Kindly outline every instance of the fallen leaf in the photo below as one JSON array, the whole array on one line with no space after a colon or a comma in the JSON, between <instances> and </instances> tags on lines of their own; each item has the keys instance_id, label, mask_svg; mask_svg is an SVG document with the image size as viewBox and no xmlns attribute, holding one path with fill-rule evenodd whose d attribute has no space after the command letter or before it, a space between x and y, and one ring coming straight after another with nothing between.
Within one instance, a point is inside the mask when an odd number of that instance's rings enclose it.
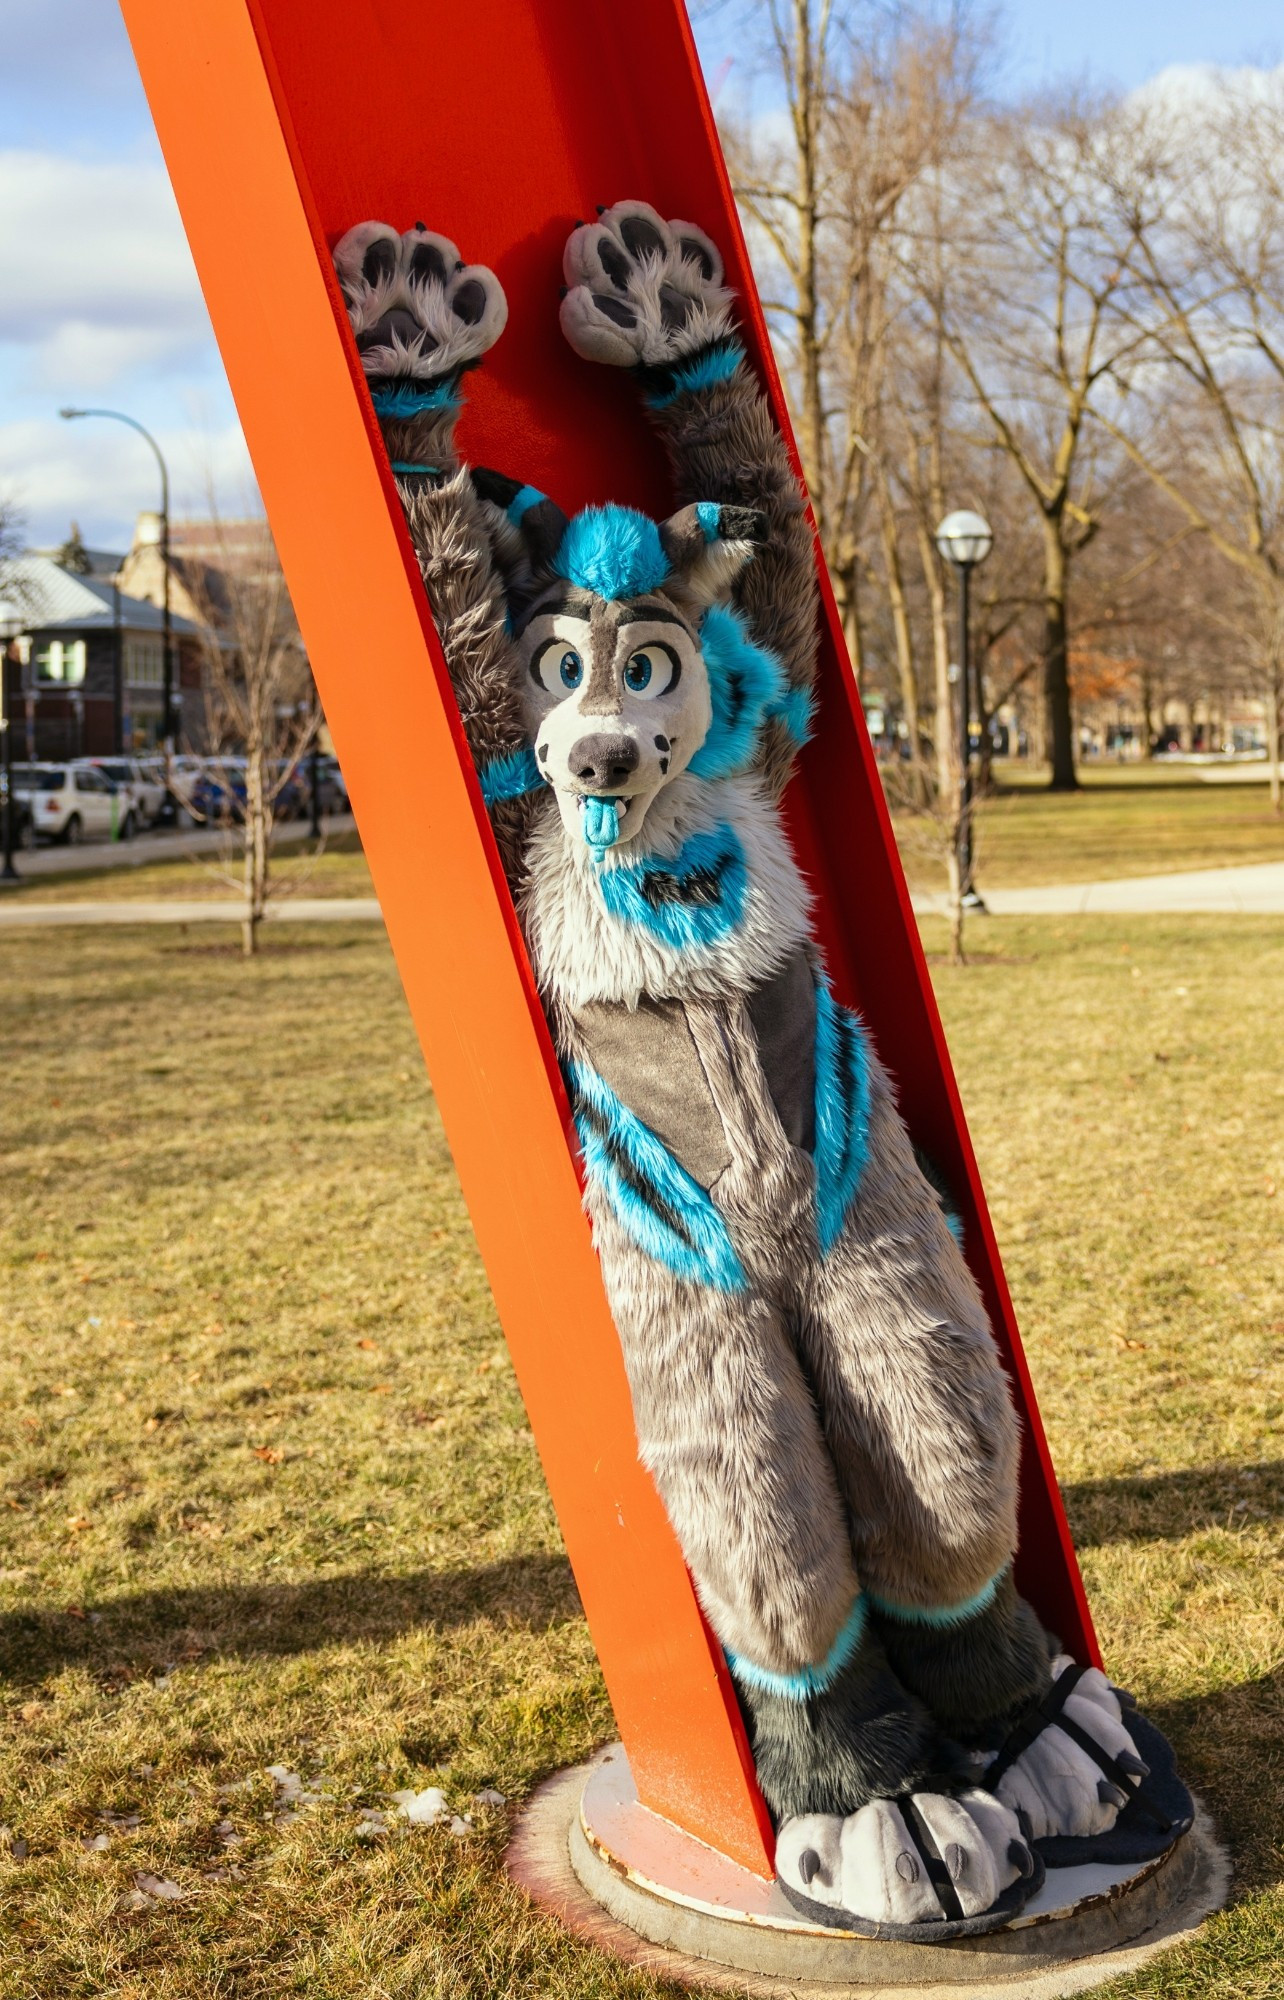
<instances>
[{"instance_id":1,"label":"fallen leaf","mask_svg":"<svg viewBox=\"0 0 1284 2000\"><path fill-rule=\"evenodd\" d=\"M1146 1349L1148 1344L1142 1341L1113 1333L1112 1338L1121 1349L1137 1351Z\"/></svg>"},{"instance_id":2,"label":"fallen leaf","mask_svg":"<svg viewBox=\"0 0 1284 2000\"><path fill-rule=\"evenodd\" d=\"M392 1393L393 1387L390 1383L381 1383L372 1386L371 1393L382 1395Z\"/></svg>"},{"instance_id":3,"label":"fallen leaf","mask_svg":"<svg viewBox=\"0 0 1284 2000\"><path fill-rule=\"evenodd\" d=\"M373 1339L368 1337L362 1337L357 1340L356 1344L359 1349L374 1353L379 1353L377 1342Z\"/></svg>"},{"instance_id":4,"label":"fallen leaf","mask_svg":"<svg viewBox=\"0 0 1284 2000\"><path fill-rule=\"evenodd\" d=\"M266 1446L252 1447L255 1455L265 1463L274 1465L279 1464L283 1461L285 1454L283 1449Z\"/></svg>"},{"instance_id":5,"label":"fallen leaf","mask_svg":"<svg viewBox=\"0 0 1284 2000\"><path fill-rule=\"evenodd\" d=\"M89 1529L93 1524L90 1518L78 1515L70 1518L68 1524L68 1532L77 1533Z\"/></svg>"},{"instance_id":6,"label":"fallen leaf","mask_svg":"<svg viewBox=\"0 0 1284 2000\"><path fill-rule=\"evenodd\" d=\"M88 1615L85 1609L78 1605L70 1605L65 1608L66 1615L82 1622L87 1622Z\"/></svg>"}]
</instances>

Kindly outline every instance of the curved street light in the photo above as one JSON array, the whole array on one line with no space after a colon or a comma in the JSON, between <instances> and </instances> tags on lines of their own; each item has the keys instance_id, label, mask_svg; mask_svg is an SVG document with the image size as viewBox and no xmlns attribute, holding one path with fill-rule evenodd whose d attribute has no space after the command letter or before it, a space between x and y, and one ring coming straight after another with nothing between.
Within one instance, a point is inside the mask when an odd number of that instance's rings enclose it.
<instances>
[{"instance_id":1,"label":"curved street light","mask_svg":"<svg viewBox=\"0 0 1284 2000\"><path fill-rule=\"evenodd\" d=\"M985 560L993 546L993 532L984 517L971 510L954 510L941 521L934 536L939 554L958 571L959 586L960 772L960 793L957 844L960 890L965 907L983 911L985 907L973 884L972 797L970 721L970 580L972 570Z\"/></svg>"},{"instance_id":2,"label":"curved street light","mask_svg":"<svg viewBox=\"0 0 1284 2000\"><path fill-rule=\"evenodd\" d=\"M173 803L168 784L170 759L173 751L173 664L170 576L170 491L167 463L155 437L137 420L125 413L113 409L68 407L59 409L61 419L104 418L121 422L136 432L147 442L155 457L161 476L161 548L163 580L163 679L161 735L166 764L166 799L163 815L168 819L173 814Z\"/></svg>"}]
</instances>

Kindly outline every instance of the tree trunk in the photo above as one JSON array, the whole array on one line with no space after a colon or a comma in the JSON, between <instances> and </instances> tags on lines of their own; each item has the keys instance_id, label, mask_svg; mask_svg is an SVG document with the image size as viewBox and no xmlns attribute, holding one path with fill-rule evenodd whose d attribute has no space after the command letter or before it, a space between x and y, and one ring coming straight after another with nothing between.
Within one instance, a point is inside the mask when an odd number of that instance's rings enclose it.
<instances>
[{"instance_id":1,"label":"tree trunk","mask_svg":"<svg viewBox=\"0 0 1284 2000\"><path fill-rule=\"evenodd\" d=\"M1143 759L1147 761L1153 760L1155 734L1152 724L1153 702L1153 691L1152 678L1147 668L1143 668L1140 677L1140 687L1142 718L1142 731L1141 754Z\"/></svg>"},{"instance_id":2,"label":"tree trunk","mask_svg":"<svg viewBox=\"0 0 1284 2000\"><path fill-rule=\"evenodd\" d=\"M937 787L942 798L948 797L955 782L959 759L954 714L953 690L949 679L950 647L946 599L934 547L926 529L920 521L917 530L922 570L929 599L931 621L935 710L934 735Z\"/></svg>"},{"instance_id":3,"label":"tree trunk","mask_svg":"<svg viewBox=\"0 0 1284 2000\"><path fill-rule=\"evenodd\" d=\"M909 748L909 757L916 803L925 803L917 681L912 630L905 590L895 518L885 476L880 470L878 488L880 527L886 583L892 616L900 695Z\"/></svg>"},{"instance_id":4,"label":"tree trunk","mask_svg":"<svg viewBox=\"0 0 1284 2000\"><path fill-rule=\"evenodd\" d=\"M1277 656L1273 662L1268 690L1266 724L1268 768L1271 808L1277 816L1284 810L1281 781L1281 757L1284 752L1282 737L1284 733L1284 669Z\"/></svg>"},{"instance_id":5,"label":"tree trunk","mask_svg":"<svg viewBox=\"0 0 1284 2000\"><path fill-rule=\"evenodd\" d=\"M863 636L860 615L859 580L858 560L854 555L846 562L836 559L829 565L835 588L835 595L854 680L859 689L863 680Z\"/></svg>"},{"instance_id":6,"label":"tree trunk","mask_svg":"<svg viewBox=\"0 0 1284 2000\"><path fill-rule=\"evenodd\" d=\"M246 956L254 956L258 948L258 931L266 908L268 875L269 808L266 796L264 764L265 760L264 746L261 742L247 746L244 873L246 914L243 920L243 951Z\"/></svg>"},{"instance_id":7,"label":"tree trunk","mask_svg":"<svg viewBox=\"0 0 1284 2000\"><path fill-rule=\"evenodd\" d=\"M1069 558L1061 539L1059 519L1048 517L1044 524L1044 592L1045 614L1043 661L1043 686L1047 737L1051 767L1050 790L1070 791L1078 788L1068 656L1067 601Z\"/></svg>"},{"instance_id":8,"label":"tree trunk","mask_svg":"<svg viewBox=\"0 0 1284 2000\"><path fill-rule=\"evenodd\" d=\"M956 967L966 964L964 945L964 925L965 921L964 886L957 838L952 843L947 858L948 879L947 908L949 928L949 962Z\"/></svg>"}]
</instances>

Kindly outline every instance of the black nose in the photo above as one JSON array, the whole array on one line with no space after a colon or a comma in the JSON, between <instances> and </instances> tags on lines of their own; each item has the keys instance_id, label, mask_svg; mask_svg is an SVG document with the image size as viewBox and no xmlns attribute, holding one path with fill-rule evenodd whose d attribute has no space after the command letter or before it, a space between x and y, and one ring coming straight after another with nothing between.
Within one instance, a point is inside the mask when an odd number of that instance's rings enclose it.
<instances>
[{"instance_id":1,"label":"black nose","mask_svg":"<svg viewBox=\"0 0 1284 2000\"><path fill-rule=\"evenodd\" d=\"M597 792L624 782L636 769L640 761L637 744L625 735L594 734L578 739L570 750L568 760L571 775L580 783Z\"/></svg>"}]
</instances>

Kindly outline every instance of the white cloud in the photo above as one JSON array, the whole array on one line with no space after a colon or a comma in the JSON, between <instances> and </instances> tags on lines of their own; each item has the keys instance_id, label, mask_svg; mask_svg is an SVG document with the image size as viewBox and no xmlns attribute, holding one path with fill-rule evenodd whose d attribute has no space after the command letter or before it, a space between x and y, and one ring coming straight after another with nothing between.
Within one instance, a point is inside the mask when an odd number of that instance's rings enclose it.
<instances>
[{"instance_id":1,"label":"white cloud","mask_svg":"<svg viewBox=\"0 0 1284 2000\"><path fill-rule=\"evenodd\" d=\"M164 166L154 161L92 163L39 152L0 150L0 341L31 351L32 374L44 383L63 378L63 359L74 360L78 377L100 388L139 364L157 366L209 341L210 327Z\"/></svg>"},{"instance_id":2,"label":"white cloud","mask_svg":"<svg viewBox=\"0 0 1284 2000\"><path fill-rule=\"evenodd\" d=\"M31 542L46 546L62 539L72 518L78 521L86 542L94 546L128 547L137 513L159 505L159 482L155 462L142 440L123 426L105 421L63 422L55 418L0 422L0 463L5 494L22 510ZM222 511L232 516L253 505L254 481L244 441L236 424L217 427L155 425L155 435L168 463L172 483L171 508L174 517L206 515L211 487Z\"/></svg>"}]
</instances>

